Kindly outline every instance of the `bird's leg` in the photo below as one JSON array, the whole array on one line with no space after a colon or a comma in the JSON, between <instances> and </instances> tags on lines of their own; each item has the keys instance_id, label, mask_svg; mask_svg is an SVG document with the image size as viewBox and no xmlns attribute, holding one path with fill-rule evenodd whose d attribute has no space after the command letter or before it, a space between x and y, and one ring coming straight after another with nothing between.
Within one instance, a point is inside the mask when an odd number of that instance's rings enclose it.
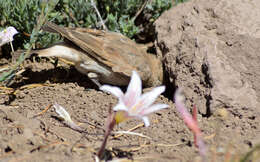
<instances>
[{"instance_id":1,"label":"bird's leg","mask_svg":"<svg viewBox=\"0 0 260 162\"><path fill-rule=\"evenodd\" d=\"M82 62L77 62L75 66L77 70L84 74L88 74L86 75L99 87L103 86L99 83L99 80L103 75L108 76L112 73L105 67L104 67L96 62L96 61L89 59L89 60ZM103 81L102 79L101 81Z\"/></svg>"},{"instance_id":2,"label":"bird's leg","mask_svg":"<svg viewBox=\"0 0 260 162\"><path fill-rule=\"evenodd\" d=\"M95 73L91 72L90 71L87 75L92 82L96 84L99 88L102 86L99 82L98 79L98 75Z\"/></svg>"}]
</instances>

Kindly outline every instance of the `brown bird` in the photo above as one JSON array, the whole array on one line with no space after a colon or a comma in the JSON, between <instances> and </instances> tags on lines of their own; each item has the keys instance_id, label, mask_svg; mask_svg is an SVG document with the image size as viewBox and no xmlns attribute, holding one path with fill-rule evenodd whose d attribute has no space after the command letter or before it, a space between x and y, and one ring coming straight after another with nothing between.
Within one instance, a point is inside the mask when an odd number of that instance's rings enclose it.
<instances>
[{"instance_id":1,"label":"brown bird","mask_svg":"<svg viewBox=\"0 0 260 162\"><path fill-rule=\"evenodd\" d=\"M145 86L156 86L162 84L163 76L162 63L157 57L151 54L147 54L144 48L134 42L134 41L119 33L92 29L80 28L70 28L62 27L52 23L48 22L44 25L43 30L58 33L65 37L64 42L57 44L45 49L34 51L41 56L50 57L52 56L59 57L74 63L77 70L82 73L85 74L99 86L99 82L104 83L122 86L128 84L133 70L137 71L141 78Z\"/></svg>"}]
</instances>

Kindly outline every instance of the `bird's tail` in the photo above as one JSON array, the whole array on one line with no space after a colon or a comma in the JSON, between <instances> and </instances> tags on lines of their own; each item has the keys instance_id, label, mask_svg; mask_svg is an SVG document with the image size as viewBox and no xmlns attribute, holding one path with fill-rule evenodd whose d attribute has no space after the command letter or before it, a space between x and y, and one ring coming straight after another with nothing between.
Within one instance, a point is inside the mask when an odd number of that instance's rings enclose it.
<instances>
[{"instance_id":1,"label":"bird's tail","mask_svg":"<svg viewBox=\"0 0 260 162\"><path fill-rule=\"evenodd\" d=\"M67 31L66 28L62 27L59 26L53 23L47 21L44 25L43 24L42 30L54 33L58 33L62 35L63 36L67 35Z\"/></svg>"}]
</instances>

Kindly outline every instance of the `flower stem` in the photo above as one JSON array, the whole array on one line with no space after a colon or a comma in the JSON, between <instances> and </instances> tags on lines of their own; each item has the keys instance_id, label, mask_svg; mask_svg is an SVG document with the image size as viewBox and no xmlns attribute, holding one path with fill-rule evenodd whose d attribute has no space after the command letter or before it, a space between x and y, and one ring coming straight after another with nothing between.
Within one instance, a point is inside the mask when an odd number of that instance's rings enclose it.
<instances>
[{"instance_id":1,"label":"flower stem","mask_svg":"<svg viewBox=\"0 0 260 162\"><path fill-rule=\"evenodd\" d=\"M110 110L108 118L106 123L106 127L104 137L104 139L99 150L97 154L98 158L101 159L103 155L107 142L108 138L111 133L111 132L116 124L115 115L115 113Z\"/></svg>"}]
</instances>

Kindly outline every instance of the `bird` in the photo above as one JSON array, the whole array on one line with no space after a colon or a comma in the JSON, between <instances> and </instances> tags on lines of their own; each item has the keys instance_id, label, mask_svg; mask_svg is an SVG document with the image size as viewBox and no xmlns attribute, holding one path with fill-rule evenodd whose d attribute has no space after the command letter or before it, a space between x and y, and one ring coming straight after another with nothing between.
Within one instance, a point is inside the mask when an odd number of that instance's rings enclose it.
<instances>
[{"instance_id":1,"label":"bird","mask_svg":"<svg viewBox=\"0 0 260 162\"><path fill-rule=\"evenodd\" d=\"M45 31L59 34L64 37L64 41L53 45L44 49L34 50L34 53L38 54L41 57L56 57L61 58L73 63L76 69L80 72L87 75L90 79L100 87L103 84L108 84L120 86L125 86L128 84L131 77L132 71L136 71L141 77L143 85L147 87L151 87L161 85L163 80L163 69L161 60L154 55L146 52L147 51L134 41L120 33L116 32L85 28L63 27L47 21L42 28Z\"/></svg>"}]
</instances>

